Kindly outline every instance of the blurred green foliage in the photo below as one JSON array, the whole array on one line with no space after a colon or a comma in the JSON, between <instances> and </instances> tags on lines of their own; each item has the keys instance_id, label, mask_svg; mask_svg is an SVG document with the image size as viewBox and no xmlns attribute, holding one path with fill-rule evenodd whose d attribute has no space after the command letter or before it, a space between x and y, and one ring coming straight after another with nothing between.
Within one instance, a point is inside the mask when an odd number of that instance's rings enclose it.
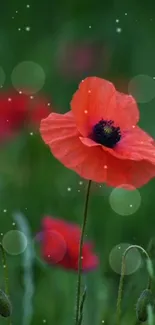
<instances>
[{"instance_id":1,"label":"blurred green foliage","mask_svg":"<svg viewBox=\"0 0 155 325\"><path fill-rule=\"evenodd\" d=\"M16 0L12 2L1 2L0 17L0 64L6 75L6 80L1 91L11 89L11 73L15 66L22 61L33 61L41 65L45 72L46 80L40 93L50 98L52 109L62 113L68 111L71 98L81 79L89 75L96 75L113 81L119 90L126 91L129 80L138 74L145 74L151 77L155 76L155 45L154 41L155 23L155 3L151 1L94 1L85 2L81 0L75 1L40 1L31 0L27 2ZM82 218L86 182L79 186L80 178L73 172L67 169L54 159L48 149L42 141L38 132L30 135L31 130L23 131L18 136L1 146L0 155L0 234L19 227L13 225L13 213L20 211L27 218L33 240L40 227L41 220L44 215L53 215L81 224ZM109 196L112 189L102 185L93 184L89 212L89 219L87 229L87 236L94 241L96 251L100 258L100 269L83 277L83 282L89 288L85 308L84 325L100 325L104 319L104 324L113 325L114 322L119 275L112 270L109 264L109 255L113 247L121 243L128 243L141 245L146 248L149 241L155 234L155 208L154 199L155 181L151 180L147 185L140 189L141 201L140 207L135 214L127 216L117 215L111 208L109 202ZM69 325L74 324L74 311L77 274L50 267L42 264L37 249L37 257L34 261L33 270L33 276L35 291L33 298L33 315L31 325L40 324ZM8 255L10 291L13 307L12 324L17 325L21 324L30 325L23 321L23 310L22 301L24 294L22 258L22 254L17 256ZM142 266L138 271L125 277L122 325L136 324L135 304L147 281L147 271ZM151 102L139 105L141 116L140 125L153 136L155 136L155 113L154 108L155 98ZM3 270L1 267L0 278L0 287L3 288ZM8 322L0 318L0 325ZM120 33L116 31L117 27L122 29ZM30 31L25 30L26 26L30 26ZM85 58L81 57L81 48ZM120 23L115 23L118 18ZM71 191L66 190L70 187Z\"/></svg>"}]
</instances>

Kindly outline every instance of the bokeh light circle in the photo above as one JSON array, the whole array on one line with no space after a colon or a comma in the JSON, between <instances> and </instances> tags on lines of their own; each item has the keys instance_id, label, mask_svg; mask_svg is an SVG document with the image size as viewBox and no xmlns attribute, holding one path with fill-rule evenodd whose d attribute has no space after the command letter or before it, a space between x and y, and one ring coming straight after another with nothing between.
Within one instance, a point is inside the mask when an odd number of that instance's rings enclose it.
<instances>
[{"instance_id":1,"label":"bokeh light circle","mask_svg":"<svg viewBox=\"0 0 155 325\"><path fill-rule=\"evenodd\" d=\"M109 202L112 209L118 214L124 216L131 215L135 213L138 209L140 207L141 201L141 196L138 190L134 188L133 190L128 190L122 187L125 187L125 185L123 185L114 189L113 189L109 197Z\"/></svg>"},{"instance_id":2,"label":"bokeh light circle","mask_svg":"<svg viewBox=\"0 0 155 325\"><path fill-rule=\"evenodd\" d=\"M24 252L27 246L27 239L24 233L20 231L16 230L10 230L3 236L2 241L2 245L4 249L8 254L13 255L18 255Z\"/></svg>"},{"instance_id":3,"label":"bokeh light circle","mask_svg":"<svg viewBox=\"0 0 155 325\"><path fill-rule=\"evenodd\" d=\"M11 77L12 83L14 87L17 91L23 91L21 92L28 95L33 94L34 94L41 90L44 85L45 81L45 73L42 67L38 64L34 62L30 61L24 61L20 63L13 69Z\"/></svg>"},{"instance_id":4,"label":"bokeh light circle","mask_svg":"<svg viewBox=\"0 0 155 325\"><path fill-rule=\"evenodd\" d=\"M146 103L150 102L154 97L155 99L155 80L151 77L147 75L138 75L131 79L128 85L128 90L131 95L135 98L138 103Z\"/></svg>"},{"instance_id":5,"label":"bokeh light circle","mask_svg":"<svg viewBox=\"0 0 155 325\"><path fill-rule=\"evenodd\" d=\"M109 263L113 271L117 273L117 274L121 274L122 256L125 251L131 244L127 243L121 243L112 248L109 257ZM126 256L125 261L125 275L128 275L133 273L137 271L141 265L142 261L141 255L138 249L134 248L130 250L129 250Z\"/></svg>"},{"instance_id":6,"label":"bokeh light circle","mask_svg":"<svg viewBox=\"0 0 155 325\"><path fill-rule=\"evenodd\" d=\"M0 67L0 88L2 88L4 84L6 77L5 73L2 67Z\"/></svg>"},{"instance_id":7,"label":"bokeh light circle","mask_svg":"<svg viewBox=\"0 0 155 325\"><path fill-rule=\"evenodd\" d=\"M65 255L67 250L67 245L65 240L63 236L58 232L54 230L53 231L49 230L47 235L47 231L46 234L43 232L38 233L33 240L34 252L35 250L36 257L39 261L43 262L48 263L48 257L49 259L49 264L52 264L52 259L54 260L54 264L61 262ZM43 247L44 236L46 236L48 236L48 242L49 240L50 242L51 252L52 253L47 256L47 260L45 262L42 255ZM47 241L47 237L46 238Z\"/></svg>"}]
</instances>

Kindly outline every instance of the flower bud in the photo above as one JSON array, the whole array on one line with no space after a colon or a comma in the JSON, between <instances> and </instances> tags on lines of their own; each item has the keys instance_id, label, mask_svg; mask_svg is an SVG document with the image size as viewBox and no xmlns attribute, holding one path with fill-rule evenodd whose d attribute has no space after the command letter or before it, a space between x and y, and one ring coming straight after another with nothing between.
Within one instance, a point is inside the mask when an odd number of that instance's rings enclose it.
<instances>
[{"instance_id":1,"label":"flower bud","mask_svg":"<svg viewBox=\"0 0 155 325\"><path fill-rule=\"evenodd\" d=\"M12 308L11 303L7 295L0 289L0 315L3 317L10 317L10 316L12 312Z\"/></svg>"},{"instance_id":2,"label":"flower bud","mask_svg":"<svg viewBox=\"0 0 155 325\"><path fill-rule=\"evenodd\" d=\"M150 305L151 305L153 309L155 305L154 302L154 298L152 294L151 290L147 289L145 289L141 294L137 302L136 307L136 313L138 321L143 322L145 322L147 320L148 316L147 310L147 306Z\"/></svg>"}]
</instances>

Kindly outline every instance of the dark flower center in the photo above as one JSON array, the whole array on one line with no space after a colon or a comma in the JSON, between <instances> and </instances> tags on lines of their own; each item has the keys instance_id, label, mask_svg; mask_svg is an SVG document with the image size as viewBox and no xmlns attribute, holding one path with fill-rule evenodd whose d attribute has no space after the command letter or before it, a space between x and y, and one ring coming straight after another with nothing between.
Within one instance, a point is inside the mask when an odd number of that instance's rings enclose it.
<instances>
[{"instance_id":1,"label":"dark flower center","mask_svg":"<svg viewBox=\"0 0 155 325\"><path fill-rule=\"evenodd\" d=\"M119 127L116 127L112 124L114 124L114 121L110 120L107 121L102 119L94 126L92 131L91 138L96 142L110 148L113 148L121 138L121 132Z\"/></svg>"}]
</instances>

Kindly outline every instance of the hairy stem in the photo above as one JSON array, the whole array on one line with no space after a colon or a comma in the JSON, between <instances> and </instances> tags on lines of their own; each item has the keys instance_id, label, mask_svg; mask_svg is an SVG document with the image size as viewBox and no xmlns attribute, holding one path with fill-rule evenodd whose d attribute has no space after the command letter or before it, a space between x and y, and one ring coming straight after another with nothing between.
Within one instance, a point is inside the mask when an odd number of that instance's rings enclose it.
<instances>
[{"instance_id":1,"label":"hairy stem","mask_svg":"<svg viewBox=\"0 0 155 325\"><path fill-rule=\"evenodd\" d=\"M5 288L5 293L9 298L9 282L8 273L8 269L6 260L6 256L2 243L0 243L0 246L2 258L2 265L4 270L4 274ZM9 325L11 325L11 320L9 317L8 324Z\"/></svg>"},{"instance_id":2,"label":"hairy stem","mask_svg":"<svg viewBox=\"0 0 155 325\"><path fill-rule=\"evenodd\" d=\"M4 275L5 287L5 291L6 295L9 295L8 284L8 270L6 260L6 255L3 247L1 243L0 242L0 246L2 257L2 263L4 271Z\"/></svg>"},{"instance_id":3,"label":"hairy stem","mask_svg":"<svg viewBox=\"0 0 155 325\"><path fill-rule=\"evenodd\" d=\"M121 311L121 305L123 290L123 284L125 272L125 259L128 252L132 249L136 249L140 250L143 254L145 254L147 260L150 260L150 258L147 252L141 246L135 245L130 245L125 251L122 257L121 275L120 278L118 293L117 301L116 318L116 325L120 325ZM148 285L148 289L151 285L151 279L149 275Z\"/></svg>"},{"instance_id":4,"label":"hairy stem","mask_svg":"<svg viewBox=\"0 0 155 325\"><path fill-rule=\"evenodd\" d=\"M87 291L86 286L83 292L80 305L79 310L79 316L78 325L81 325L82 324L83 316L83 310L84 304L86 297Z\"/></svg>"},{"instance_id":5,"label":"hairy stem","mask_svg":"<svg viewBox=\"0 0 155 325\"><path fill-rule=\"evenodd\" d=\"M89 197L90 193L91 181L89 181L88 184L87 190L85 203L84 210L84 215L83 219L81 235L80 240L79 250L78 267L78 272L77 289L77 297L76 308L75 325L78 325L79 319L79 311L80 305L81 287L81 281L82 257L82 252L84 237L85 230L86 226L87 218L88 207Z\"/></svg>"}]
</instances>

